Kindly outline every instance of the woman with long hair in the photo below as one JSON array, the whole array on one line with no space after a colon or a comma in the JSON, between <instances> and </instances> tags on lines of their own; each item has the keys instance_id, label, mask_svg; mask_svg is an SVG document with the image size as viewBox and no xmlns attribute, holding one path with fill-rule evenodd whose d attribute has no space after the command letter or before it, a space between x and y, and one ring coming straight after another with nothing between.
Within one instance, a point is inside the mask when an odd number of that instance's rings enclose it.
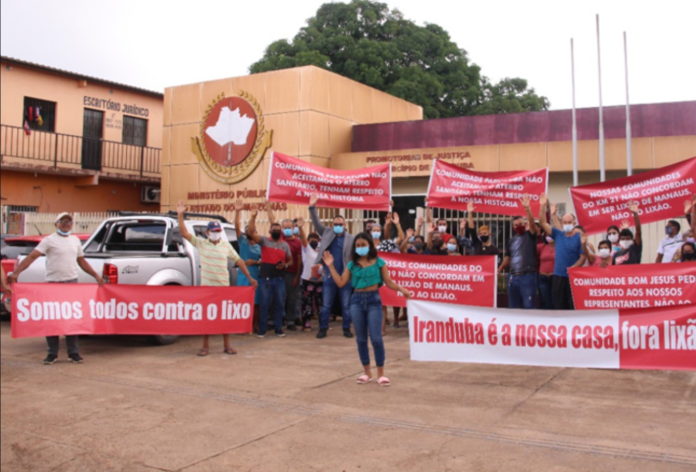
<instances>
[{"instance_id":1,"label":"woman with long hair","mask_svg":"<svg viewBox=\"0 0 696 472\"><path fill-rule=\"evenodd\" d=\"M350 304L350 311L355 330L359 356L364 369L364 374L357 378L357 384L366 384L373 380L371 370L368 343L368 334L372 344L375 357L378 375L378 384L385 387L390 385L390 381L384 374L385 353L382 335L382 303L379 294L379 289L383 284L393 290L401 292L406 298L410 298L410 293L405 289L397 285L391 280L385 261L378 257L372 236L362 232L355 237L352 250L352 260L348 262L343 274L339 275L333 264L334 260L332 255L327 250L323 254L323 259L338 287L342 287L351 282L354 290Z\"/></svg>"}]
</instances>

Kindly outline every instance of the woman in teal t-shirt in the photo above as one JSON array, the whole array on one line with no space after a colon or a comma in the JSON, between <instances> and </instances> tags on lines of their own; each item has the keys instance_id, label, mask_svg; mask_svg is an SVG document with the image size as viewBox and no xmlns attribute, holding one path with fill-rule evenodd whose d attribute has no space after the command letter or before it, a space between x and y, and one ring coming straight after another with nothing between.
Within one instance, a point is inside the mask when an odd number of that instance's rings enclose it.
<instances>
[{"instance_id":1,"label":"woman in teal t-shirt","mask_svg":"<svg viewBox=\"0 0 696 472\"><path fill-rule=\"evenodd\" d=\"M377 252L372 242L372 237L366 233L360 233L355 238L352 250L352 259L348 264L343 274L339 276L333 264L334 260L332 255L326 250L323 255L323 259L329 269L334 280L338 287L343 287L350 281L354 289L350 304L350 312L354 324L359 356L364 369L364 374L357 379L357 384L366 384L372 380L368 343L368 333L371 340L375 356L378 373L378 384L385 387L390 385L390 381L384 374L385 351L382 336L382 303L379 294L379 289L382 284L393 290L401 292L406 298L410 298L410 293L405 289L397 285L390 279L386 262L377 256Z\"/></svg>"}]
</instances>

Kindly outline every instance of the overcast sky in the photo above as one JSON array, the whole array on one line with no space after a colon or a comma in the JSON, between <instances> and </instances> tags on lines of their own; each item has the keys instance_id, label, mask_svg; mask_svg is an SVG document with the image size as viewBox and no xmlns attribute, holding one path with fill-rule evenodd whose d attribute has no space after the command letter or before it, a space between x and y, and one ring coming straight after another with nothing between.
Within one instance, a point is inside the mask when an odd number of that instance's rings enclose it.
<instances>
[{"instance_id":1,"label":"overcast sky","mask_svg":"<svg viewBox=\"0 0 696 472\"><path fill-rule=\"evenodd\" d=\"M623 48L623 31L628 34L631 104L696 100L696 36L694 32L696 0L626 1L622 0L546 1L493 1L389 0L387 4L418 24L433 23L441 25L487 76L496 81L504 77L523 77L539 93L549 98L553 109L571 108L570 37L575 38L576 102L578 107L598 106L597 54L595 31L595 13L600 14L604 106L625 104ZM111 2L88 0L1 0L1 55L162 92L168 86L246 75L251 64L262 57L265 47L275 40L293 37L325 0L307 0L297 2L270 0L245 2L228 0L200 0L193 2L154 0L123 0Z\"/></svg>"}]
</instances>

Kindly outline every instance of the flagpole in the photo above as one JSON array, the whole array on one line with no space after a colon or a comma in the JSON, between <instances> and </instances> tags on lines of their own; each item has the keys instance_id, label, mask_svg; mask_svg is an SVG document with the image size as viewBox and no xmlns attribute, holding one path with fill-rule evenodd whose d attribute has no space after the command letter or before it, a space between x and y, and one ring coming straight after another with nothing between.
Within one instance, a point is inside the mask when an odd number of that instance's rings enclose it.
<instances>
[{"instance_id":1,"label":"flagpole","mask_svg":"<svg viewBox=\"0 0 696 472\"><path fill-rule=\"evenodd\" d=\"M606 180L605 164L604 139L603 118L602 97L601 63L600 46L599 17L597 13L596 18L597 40L598 66L599 90L599 147L600 181L603 182Z\"/></svg>"},{"instance_id":2,"label":"flagpole","mask_svg":"<svg viewBox=\"0 0 696 472\"><path fill-rule=\"evenodd\" d=\"M632 176L632 162L631 129L630 110L629 91L628 70L627 47L627 39L626 32L623 33L624 41L625 71L626 91L626 133L627 155L627 175Z\"/></svg>"},{"instance_id":3,"label":"flagpole","mask_svg":"<svg viewBox=\"0 0 696 472\"><path fill-rule=\"evenodd\" d=\"M576 112L575 89L574 57L574 49L573 38L571 38L571 61L572 83L572 140L573 162L573 186L579 186L578 175L578 160L577 137Z\"/></svg>"}]
</instances>

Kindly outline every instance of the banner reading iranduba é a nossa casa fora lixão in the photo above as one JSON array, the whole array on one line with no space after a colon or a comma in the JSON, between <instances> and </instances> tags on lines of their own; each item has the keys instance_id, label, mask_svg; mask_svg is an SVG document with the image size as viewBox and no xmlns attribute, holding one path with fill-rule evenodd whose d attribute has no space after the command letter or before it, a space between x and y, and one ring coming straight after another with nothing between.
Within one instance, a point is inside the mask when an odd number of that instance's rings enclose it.
<instances>
[{"instance_id":1,"label":"banner reading iranduba \u00e9 a nossa casa fora lix\u00e3o","mask_svg":"<svg viewBox=\"0 0 696 472\"><path fill-rule=\"evenodd\" d=\"M684 210L684 202L696 193L696 156L671 165L643 173L599 183L570 188L570 192L579 223L584 226L588 234L595 234L603 232L611 225L620 225L623 220L633 221L632 215L628 208L630 201L638 201L641 223L645 224L681 216Z\"/></svg>"},{"instance_id":2,"label":"banner reading iranduba \u00e9 a nossa casa fora lix\u00e3o","mask_svg":"<svg viewBox=\"0 0 696 472\"><path fill-rule=\"evenodd\" d=\"M318 206L326 207L383 211L389 211L391 196L391 163L355 170L345 171L335 170L314 165L298 159L275 152L273 152L271 158L268 185L268 201L308 205L312 193L318 194Z\"/></svg>"},{"instance_id":3,"label":"banner reading iranduba \u00e9 a nossa casa fora lix\u00e3o","mask_svg":"<svg viewBox=\"0 0 696 472\"><path fill-rule=\"evenodd\" d=\"M569 311L496 309L453 305L413 300L408 300L411 359L417 361L436 361L566 367L634 369L696 370L696 305L633 310Z\"/></svg>"},{"instance_id":4,"label":"banner reading iranduba \u00e9 a nossa casa fora lix\u00e3o","mask_svg":"<svg viewBox=\"0 0 696 472\"><path fill-rule=\"evenodd\" d=\"M526 194L531 196L530 207L534 215L539 215L539 195L547 192L548 172L546 168L529 171L487 172L476 172L461 168L455 165L436 160L432 167L427 196L427 206L434 207L461 210L467 210L468 204L473 203L476 211L480 212L514 216L524 214L524 209L521 202L522 197Z\"/></svg>"},{"instance_id":5,"label":"banner reading iranduba \u00e9 a nossa casa fora lix\u00e3o","mask_svg":"<svg viewBox=\"0 0 696 472\"><path fill-rule=\"evenodd\" d=\"M13 338L61 335L93 334L148 335L188 335L250 333L252 327L254 295L254 287L196 287L109 285L100 288L95 284L15 284L13 288L12 309L12 334Z\"/></svg>"},{"instance_id":6,"label":"banner reading iranduba \u00e9 a nossa casa fora lix\u00e3o","mask_svg":"<svg viewBox=\"0 0 696 472\"><path fill-rule=\"evenodd\" d=\"M496 256L447 257L426 255L379 253L379 257L386 261L391 280L409 291L413 299L477 306L494 307L496 303L497 291ZM383 286L379 291L384 306L406 307L406 300L402 294Z\"/></svg>"},{"instance_id":7,"label":"banner reading iranduba \u00e9 a nossa casa fora lix\u00e3o","mask_svg":"<svg viewBox=\"0 0 696 472\"><path fill-rule=\"evenodd\" d=\"M696 262L675 264L649 264L610 266L606 268L594 267L570 268L569 273L572 293L576 309L599 309L622 308L628 309L673 306L688 304L696 305Z\"/></svg>"}]
</instances>

